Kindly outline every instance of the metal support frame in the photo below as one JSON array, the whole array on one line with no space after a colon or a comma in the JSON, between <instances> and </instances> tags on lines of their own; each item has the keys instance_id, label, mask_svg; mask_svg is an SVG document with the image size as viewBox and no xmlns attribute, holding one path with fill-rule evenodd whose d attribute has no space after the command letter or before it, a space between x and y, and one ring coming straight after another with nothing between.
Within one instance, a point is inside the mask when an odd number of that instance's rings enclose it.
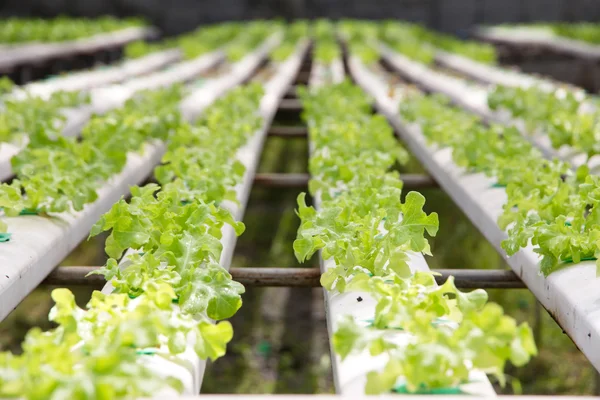
<instances>
[{"instance_id":1,"label":"metal support frame","mask_svg":"<svg viewBox=\"0 0 600 400\"><path fill-rule=\"evenodd\" d=\"M229 270L234 280L249 286L274 287L320 287L320 270L316 268L274 268L265 267L261 268L233 268ZM526 287L516 274L509 270L438 269L431 272L437 273L436 280L439 284L443 284L450 276L454 276L457 287L465 289L483 288L488 289L520 289ZM87 266L74 266L70 267L58 267L44 280L43 284L48 285L101 286L106 283L104 277L100 275L87 275L101 267Z\"/></svg>"}]
</instances>

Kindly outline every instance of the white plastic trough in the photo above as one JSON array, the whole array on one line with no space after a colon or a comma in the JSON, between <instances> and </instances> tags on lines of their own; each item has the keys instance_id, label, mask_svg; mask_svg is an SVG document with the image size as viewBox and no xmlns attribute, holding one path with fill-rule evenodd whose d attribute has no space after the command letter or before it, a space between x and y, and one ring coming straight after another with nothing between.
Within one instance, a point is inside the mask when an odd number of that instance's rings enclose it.
<instances>
[{"instance_id":1,"label":"white plastic trough","mask_svg":"<svg viewBox=\"0 0 600 400\"><path fill-rule=\"evenodd\" d=\"M383 369L388 360L385 354L374 357L366 350L358 354L351 354L343 360L331 347L331 354L334 382L336 393L343 395L362 396L365 392L367 375L370 371ZM337 331L339 321L349 315L355 320L360 322L369 320L373 318L377 302L368 292L349 292L341 293L328 291L324 288L325 305L329 337L331 346L333 334ZM344 78L344 70L341 60L337 60L332 64L330 69L317 63L313 64L309 84L312 88L324 85L326 77L330 76L333 83L340 83ZM461 390L466 393L489 396L495 396L495 391L484 373L477 371L471 375L470 383L461 385ZM429 271L429 267L423 255L419 253L409 253L410 258L409 265L412 271ZM321 258L319 253L320 263L322 273L336 265L332 259L326 261ZM393 332L393 341L398 342L403 342L409 339L409 334L402 332ZM313 200L316 208L319 208L320 196L316 195ZM310 144L311 153L314 146ZM362 300L358 301L359 296Z\"/></svg>"},{"instance_id":2,"label":"white plastic trough","mask_svg":"<svg viewBox=\"0 0 600 400\"><path fill-rule=\"evenodd\" d=\"M479 81L490 84L514 86L522 86L526 87L549 82L547 80L517 71L492 65L484 64L463 56L442 51L436 51L435 60L438 64L450 69L469 76Z\"/></svg>"},{"instance_id":3,"label":"white plastic trough","mask_svg":"<svg viewBox=\"0 0 600 400\"><path fill-rule=\"evenodd\" d=\"M63 42L43 43L27 43L3 46L0 53L0 70L7 71L17 66L32 63L84 53L92 53L96 51L109 49L123 46L128 43L148 37L156 34L155 28L141 27L132 27L112 32L98 34L87 38Z\"/></svg>"},{"instance_id":4,"label":"white plastic trough","mask_svg":"<svg viewBox=\"0 0 600 400\"><path fill-rule=\"evenodd\" d=\"M83 211L71 214L62 213L51 218L39 216L21 216L13 218L3 217L12 236L10 242L0 243L0 321L4 318L87 236L92 226L120 197L129 193L129 186L141 183L160 161L165 149L162 143L155 142L146 144L143 155L129 153L127 163L122 172L105 183L99 191L99 200L85 206ZM190 95L181 105L191 98L204 98L215 99L225 93L222 86L205 85ZM238 73L231 77L233 87L252 75L254 64L246 62L256 56L252 54L238 63L247 67L244 76L238 68ZM198 103L195 112L198 113L209 104Z\"/></svg>"},{"instance_id":5,"label":"white plastic trough","mask_svg":"<svg viewBox=\"0 0 600 400\"><path fill-rule=\"evenodd\" d=\"M567 55L586 60L598 60L600 57L600 46L587 43L582 41L559 36L553 33L550 29L537 27L523 27L510 28L504 27L494 27L478 28L474 34L478 39L488 41L496 44L509 45L517 47L537 47L546 49L556 53Z\"/></svg>"},{"instance_id":6,"label":"white plastic trough","mask_svg":"<svg viewBox=\"0 0 600 400\"><path fill-rule=\"evenodd\" d=\"M418 126L405 124L397 114L398 103L388 98L386 92L387 87L380 77L373 74L356 59L351 59L349 65L353 75L358 83L375 99L378 110L387 117L411 151L415 154L440 185L453 199L496 249L542 304L550 313L595 367L600 369L600 280L596 276L596 267L594 262L583 262L552 273L548 278L541 275L539 265L540 259L531 246L521 250L511 257L507 257L501 246L501 241L507 238L507 233L498 227L496 222L507 199L505 189L492 186L496 181L481 174L468 173L452 161L450 149L427 144Z\"/></svg>"},{"instance_id":7,"label":"white plastic trough","mask_svg":"<svg viewBox=\"0 0 600 400\"><path fill-rule=\"evenodd\" d=\"M277 70L274 75L265 85L265 94L261 100L260 111L263 118L263 124L253 137L242 147L238 150L235 157L245 166L246 170L241 182L235 188L239 204L228 201L223 203L232 213L235 220L242 220L247 203L267 132L277 111L278 105L300 69L304 56L308 48L308 42L302 42L290 58L277 66ZM184 384L184 390L183 395L197 395L200 391L207 362L199 358L193 350L193 343L190 343L185 352L174 357L172 361L152 355L146 355L140 356L141 362L151 361L150 367L162 376L171 376L180 379ZM237 237L233 229L229 225L225 225L222 229L223 236L221 240L223 247L220 263L224 268L229 269L235 248ZM114 288L109 281L101 290L105 293L110 293ZM247 60L260 61L254 55ZM206 85L205 87L222 87L222 85ZM240 77L240 81L245 81L245 77ZM194 100L200 97L194 95ZM253 61L252 65L259 66ZM181 368L182 364L188 367ZM277 41L269 43L274 45ZM266 55L267 51L260 54Z\"/></svg>"}]
</instances>

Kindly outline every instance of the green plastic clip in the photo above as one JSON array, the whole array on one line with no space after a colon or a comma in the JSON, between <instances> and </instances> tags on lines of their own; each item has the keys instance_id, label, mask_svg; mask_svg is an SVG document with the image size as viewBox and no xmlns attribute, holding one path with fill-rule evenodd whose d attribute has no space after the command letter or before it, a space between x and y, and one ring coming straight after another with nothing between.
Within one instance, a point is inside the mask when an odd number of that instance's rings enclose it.
<instances>
[{"instance_id":1,"label":"green plastic clip","mask_svg":"<svg viewBox=\"0 0 600 400\"><path fill-rule=\"evenodd\" d=\"M12 234L10 233L0 233L0 243L6 242L10 241Z\"/></svg>"},{"instance_id":2,"label":"green plastic clip","mask_svg":"<svg viewBox=\"0 0 600 400\"><path fill-rule=\"evenodd\" d=\"M507 185L503 184L497 182L493 184L492 183L491 188L506 188L506 186Z\"/></svg>"},{"instance_id":3,"label":"green plastic clip","mask_svg":"<svg viewBox=\"0 0 600 400\"><path fill-rule=\"evenodd\" d=\"M272 345L268 341L262 340L257 346L257 350L260 355L264 357L268 357L272 352Z\"/></svg>"},{"instance_id":4,"label":"green plastic clip","mask_svg":"<svg viewBox=\"0 0 600 400\"><path fill-rule=\"evenodd\" d=\"M133 295L135 294L128 293L128 297L131 299L134 299L138 297L144 293L137 294L139 295ZM179 298L174 298L172 301L172 303L177 304L179 303ZM117 291L117 289L115 288L112 293L116 293Z\"/></svg>"},{"instance_id":5,"label":"green plastic clip","mask_svg":"<svg viewBox=\"0 0 600 400\"><path fill-rule=\"evenodd\" d=\"M18 214L23 216L26 215L39 215L39 210L37 209L29 209L25 208Z\"/></svg>"},{"instance_id":6,"label":"green plastic clip","mask_svg":"<svg viewBox=\"0 0 600 400\"><path fill-rule=\"evenodd\" d=\"M157 351L154 349L145 349L141 350L137 350L136 353L136 354L141 355L155 355Z\"/></svg>"},{"instance_id":7,"label":"green plastic clip","mask_svg":"<svg viewBox=\"0 0 600 400\"><path fill-rule=\"evenodd\" d=\"M406 384L402 384L395 386L392 390L392 392L400 394L419 394L442 395L450 395L463 394L462 390L458 387L439 388L433 389L427 389L423 386L415 391L413 392L408 391Z\"/></svg>"},{"instance_id":8,"label":"green plastic clip","mask_svg":"<svg viewBox=\"0 0 600 400\"><path fill-rule=\"evenodd\" d=\"M581 262L586 261L596 261L597 259L597 257L591 256L589 257L582 257L580 260ZM573 261L572 257L570 257L561 261L566 264L573 263Z\"/></svg>"},{"instance_id":9,"label":"green plastic clip","mask_svg":"<svg viewBox=\"0 0 600 400\"><path fill-rule=\"evenodd\" d=\"M366 327L370 328L373 327L374 327L374 319L364 319L363 321L367 323ZM400 331L404 331L404 329L400 327L389 327L387 326L383 329L388 329Z\"/></svg>"}]
</instances>

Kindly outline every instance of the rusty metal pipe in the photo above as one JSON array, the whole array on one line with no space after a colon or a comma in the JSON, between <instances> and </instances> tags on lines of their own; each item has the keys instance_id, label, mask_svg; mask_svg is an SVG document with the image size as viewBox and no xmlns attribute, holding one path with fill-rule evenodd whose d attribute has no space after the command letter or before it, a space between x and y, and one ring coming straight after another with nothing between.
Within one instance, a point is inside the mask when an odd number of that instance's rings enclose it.
<instances>
[{"instance_id":1,"label":"rusty metal pipe","mask_svg":"<svg viewBox=\"0 0 600 400\"><path fill-rule=\"evenodd\" d=\"M231 268L230 272L235 280L245 285L252 286L308 287L319 287L320 271L316 268ZM444 283L451 275L455 277L456 286L464 289L485 288L483 289L503 288L508 289L525 288L524 284L516 274L509 270L485 270L451 269L432 270L440 274L435 280L440 284ZM43 284L50 285L70 285L101 286L105 283L104 276L98 275L84 276L100 267L77 267L58 267L47 277Z\"/></svg>"},{"instance_id":2,"label":"rusty metal pipe","mask_svg":"<svg viewBox=\"0 0 600 400\"><path fill-rule=\"evenodd\" d=\"M254 184L269 187L302 188L307 187L311 175L304 173L259 173L255 175ZM439 187L437 183L431 176L420 174L402 174L401 178L404 183L405 190L415 190L417 189Z\"/></svg>"},{"instance_id":3,"label":"rusty metal pipe","mask_svg":"<svg viewBox=\"0 0 600 400\"><path fill-rule=\"evenodd\" d=\"M306 126L273 126L269 129L268 134L270 136L276 137L293 138L305 138L308 136L308 132Z\"/></svg>"},{"instance_id":4,"label":"rusty metal pipe","mask_svg":"<svg viewBox=\"0 0 600 400\"><path fill-rule=\"evenodd\" d=\"M303 188L307 187L310 176L305 173L257 173L254 178L254 184L267 187L290 188Z\"/></svg>"}]
</instances>

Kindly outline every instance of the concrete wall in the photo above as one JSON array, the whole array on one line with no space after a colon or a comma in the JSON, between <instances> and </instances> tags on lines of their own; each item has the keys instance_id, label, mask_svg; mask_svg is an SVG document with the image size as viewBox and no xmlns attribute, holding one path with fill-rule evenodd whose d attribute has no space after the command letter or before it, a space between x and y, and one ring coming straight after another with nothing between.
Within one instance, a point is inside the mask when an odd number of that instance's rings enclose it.
<instances>
[{"instance_id":1,"label":"concrete wall","mask_svg":"<svg viewBox=\"0 0 600 400\"><path fill-rule=\"evenodd\" d=\"M131 15L143 15L168 34L176 34L192 29L201 24L226 20L239 20L253 18L270 18L280 16L288 18L346 17L375 19L392 18L423 22L431 27L460 34L465 32L475 24L543 20L579 20L598 21L600 17L600 0L0 0L0 16L40 16L51 17L60 14L87 16L110 14L122 16Z\"/></svg>"}]
</instances>

